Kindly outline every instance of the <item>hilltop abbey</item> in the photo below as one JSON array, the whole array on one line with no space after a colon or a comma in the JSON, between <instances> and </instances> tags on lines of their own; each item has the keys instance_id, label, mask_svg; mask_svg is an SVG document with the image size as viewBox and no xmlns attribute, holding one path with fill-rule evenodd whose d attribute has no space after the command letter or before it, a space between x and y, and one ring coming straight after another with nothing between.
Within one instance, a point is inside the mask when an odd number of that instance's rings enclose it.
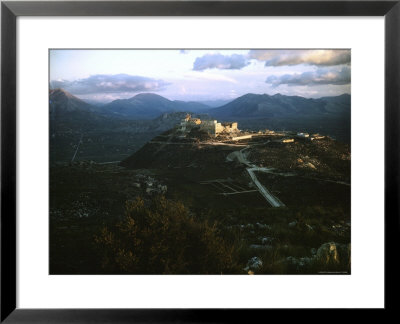
<instances>
[{"instance_id":1,"label":"hilltop abbey","mask_svg":"<svg viewBox=\"0 0 400 324\"><path fill-rule=\"evenodd\" d=\"M211 135L215 137L222 133L229 134L235 134L239 132L238 126L238 122L226 123L220 123L215 120L202 120L198 118L192 118L189 113L185 118L181 120L180 130L184 132L189 130L195 127L199 127L199 129L207 132Z\"/></svg>"}]
</instances>

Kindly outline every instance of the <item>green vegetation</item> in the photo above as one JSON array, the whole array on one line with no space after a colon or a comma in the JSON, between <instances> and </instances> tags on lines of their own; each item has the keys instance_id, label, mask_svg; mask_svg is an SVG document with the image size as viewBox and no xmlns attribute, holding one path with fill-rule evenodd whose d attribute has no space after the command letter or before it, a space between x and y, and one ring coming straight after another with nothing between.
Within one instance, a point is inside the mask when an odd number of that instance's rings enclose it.
<instances>
[{"instance_id":1,"label":"green vegetation","mask_svg":"<svg viewBox=\"0 0 400 324\"><path fill-rule=\"evenodd\" d=\"M220 237L217 225L199 221L181 203L169 200L161 195L147 202L140 197L126 203L125 218L113 226L103 228L100 234L95 237L99 248L104 252L102 266L108 273L147 274L210 274L235 273L239 270L235 260L235 246L230 244Z\"/></svg>"}]
</instances>

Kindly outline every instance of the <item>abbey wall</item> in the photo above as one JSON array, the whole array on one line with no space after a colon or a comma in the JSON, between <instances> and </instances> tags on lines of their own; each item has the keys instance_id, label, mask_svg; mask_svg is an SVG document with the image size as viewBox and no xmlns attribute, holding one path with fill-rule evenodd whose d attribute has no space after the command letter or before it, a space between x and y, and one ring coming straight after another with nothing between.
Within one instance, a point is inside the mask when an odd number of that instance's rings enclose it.
<instances>
[{"instance_id":1,"label":"abbey wall","mask_svg":"<svg viewBox=\"0 0 400 324\"><path fill-rule=\"evenodd\" d=\"M187 115L181 122L180 127L181 131L188 131L192 128L196 126L213 136L217 136L222 133L233 134L239 132L238 127L238 122L226 123L220 123L215 120L201 120L198 118L192 118L191 115Z\"/></svg>"}]
</instances>

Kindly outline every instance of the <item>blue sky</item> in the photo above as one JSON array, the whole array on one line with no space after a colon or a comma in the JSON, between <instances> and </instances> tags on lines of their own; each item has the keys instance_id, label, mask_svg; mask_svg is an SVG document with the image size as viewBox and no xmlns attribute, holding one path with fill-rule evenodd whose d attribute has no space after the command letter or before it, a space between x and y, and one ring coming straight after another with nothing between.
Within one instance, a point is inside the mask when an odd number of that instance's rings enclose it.
<instances>
[{"instance_id":1,"label":"blue sky","mask_svg":"<svg viewBox=\"0 0 400 324\"><path fill-rule=\"evenodd\" d=\"M272 95L277 93L315 98L350 93L351 68L350 63L350 50L336 50L50 50L50 88L63 88L80 98L102 102L107 102L118 99L130 98L139 93L146 92L156 93L172 100L200 101L205 100L233 99L247 93L266 94Z\"/></svg>"}]
</instances>

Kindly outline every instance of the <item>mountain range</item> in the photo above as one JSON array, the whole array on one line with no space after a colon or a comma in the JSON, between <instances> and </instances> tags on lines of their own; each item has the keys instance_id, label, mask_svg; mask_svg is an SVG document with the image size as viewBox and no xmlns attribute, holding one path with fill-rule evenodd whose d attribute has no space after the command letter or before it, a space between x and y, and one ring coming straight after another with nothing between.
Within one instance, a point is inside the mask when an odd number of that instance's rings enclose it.
<instances>
[{"instance_id":1,"label":"mountain range","mask_svg":"<svg viewBox=\"0 0 400 324\"><path fill-rule=\"evenodd\" d=\"M291 117L302 118L331 117L350 117L351 96L347 94L331 97L324 97L316 99L297 96L287 96L279 94L272 95L262 94L247 94L240 97L219 107L213 108L203 103L198 102L172 101L154 93L142 93L128 99L118 99L102 106L91 105L60 88L55 90L50 90L50 115L53 116L64 113L82 111L100 114L106 116L118 118L139 120L154 119L165 113L180 112L208 113L212 118L227 119L279 118Z\"/></svg>"},{"instance_id":2,"label":"mountain range","mask_svg":"<svg viewBox=\"0 0 400 324\"><path fill-rule=\"evenodd\" d=\"M212 116L220 118L264 118L291 117L295 116L298 118L335 115L350 114L350 103L351 99L350 95L346 94L334 97L325 97L317 99L305 98L298 96L288 96L277 94L272 96L265 94L246 94L220 107L208 110L208 113Z\"/></svg>"},{"instance_id":3,"label":"mountain range","mask_svg":"<svg viewBox=\"0 0 400 324\"><path fill-rule=\"evenodd\" d=\"M110 159L110 150L114 150L113 159L120 159L122 154L131 154L153 137L171 128L178 123L189 113L202 119L216 119L220 121L239 121L239 129L245 129L258 131L262 129L302 131L322 134L331 136L345 142L350 142L350 95L345 95L315 99L309 99L297 96L246 94L222 106L215 108L196 102L172 101L158 95L149 93L137 95L129 99L117 100L103 106L92 105L61 89L50 90L49 97L51 147L56 154L54 160L68 160L74 152L77 143L84 133L84 139L90 140L82 149L81 159L105 160Z\"/></svg>"},{"instance_id":4,"label":"mountain range","mask_svg":"<svg viewBox=\"0 0 400 324\"><path fill-rule=\"evenodd\" d=\"M274 130L287 130L299 132L319 133L330 136L346 143L350 143L351 137L351 96L347 94L330 97L324 97L316 99L297 96L287 96L279 94L272 95L260 94L246 94L220 107L214 108L207 111L208 115L215 119L223 121L238 121L241 129L245 129L257 131L266 128Z\"/></svg>"}]
</instances>

